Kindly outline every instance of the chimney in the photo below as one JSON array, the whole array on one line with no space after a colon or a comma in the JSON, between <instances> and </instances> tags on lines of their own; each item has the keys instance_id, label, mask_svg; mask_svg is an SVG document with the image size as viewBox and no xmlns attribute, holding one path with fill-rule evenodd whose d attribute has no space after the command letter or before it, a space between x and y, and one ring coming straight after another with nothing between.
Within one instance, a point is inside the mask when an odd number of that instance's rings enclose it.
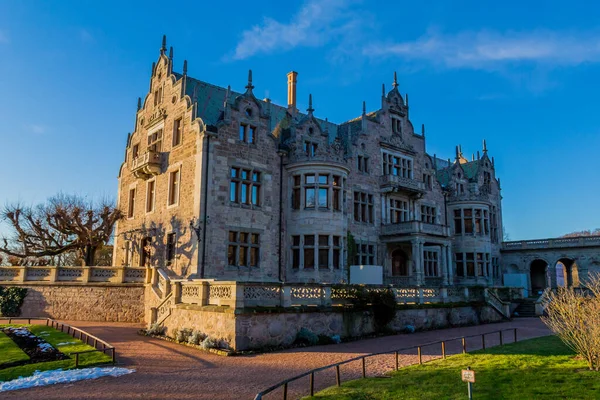
<instances>
[{"instance_id":1,"label":"chimney","mask_svg":"<svg viewBox=\"0 0 600 400\"><path fill-rule=\"evenodd\" d=\"M296 112L297 108L296 107L296 89L297 77L298 73L294 71L287 73L288 81L288 109L292 112Z\"/></svg>"}]
</instances>

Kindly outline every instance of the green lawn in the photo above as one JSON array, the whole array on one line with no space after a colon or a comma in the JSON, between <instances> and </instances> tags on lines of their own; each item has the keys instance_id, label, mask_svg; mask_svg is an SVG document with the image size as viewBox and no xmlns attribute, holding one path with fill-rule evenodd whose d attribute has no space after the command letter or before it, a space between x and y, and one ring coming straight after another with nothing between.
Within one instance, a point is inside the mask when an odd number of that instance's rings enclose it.
<instances>
[{"instance_id":1,"label":"green lawn","mask_svg":"<svg viewBox=\"0 0 600 400\"><path fill-rule=\"evenodd\" d=\"M18 347L7 335L0 331L0 368L4 363L9 363L23 361L28 360L29 356Z\"/></svg>"},{"instance_id":2,"label":"green lawn","mask_svg":"<svg viewBox=\"0 0 600 400\"><path fill-rule=\"evenodd\" d=\"M91 346L87 345L83 342L67 334L44 325L0 325L0 328L10 326L27 326L34 335L39 336L65 354L95 349ZM74 357L71 359L24 365L0 370L0 381L6 381L20 377L24 377L32 375L36 371L43 371L57 369L68 369L76 367ZM111 362L112 360L109 352L105 354L97 352L80 355L79 362L80 367L84 367ZM5 343L3 339L7 339L13 346L27 358L27 355L20 350L9 338L5 336L0 336L0 365L9 361L11 357L15 358L14 349L7 344L7 349L12 350L8 353L4 352L3 344Z\"/></svg>"},{"instance_id":3,"label":"green lawn","mask_svg":"<svg viewBox=\"0 0 600 400\"><path fill-rule=\"evenodd\" d=\"M585 361L576 359L573 353L556 336L548 336L489 349L484 352L479 351L450 357L446 360L433 361L425 364L406 367L383 378L371 378L343 383L340 388L333 387L316 394L315 399L358 400L408 399L467 399L467 384L461 381L460 372L468 366L476 371L476 381L474 385L473 398L478 400L489 399L600 399L600 373L587 370Z\"/></svg>"}]
</instances>

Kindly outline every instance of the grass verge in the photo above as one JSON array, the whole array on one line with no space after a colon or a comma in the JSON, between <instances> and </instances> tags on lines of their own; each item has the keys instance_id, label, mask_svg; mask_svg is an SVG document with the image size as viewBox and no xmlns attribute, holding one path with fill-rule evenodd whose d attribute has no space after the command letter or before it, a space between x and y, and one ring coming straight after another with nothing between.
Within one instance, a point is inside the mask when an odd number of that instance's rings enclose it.
<instances>
[{"instance_id":1,"label":"grass verge","mask_svg":"<svg viewBox=\"0 0 600 400\"><path fill-rule=\"evenodd\" d=\"M446 360L436 360L423 365L416 365L403 368L383 378L370 378L343 383L341 387L332 387L316 394L314 398L332 400L437 399L465 399L467 395L467 384L461 381L461 370L469 366L476 371L476 382L474 386L473 398L480 400L487 399L600 399L600 373L588 370L585 361L580 359L555 336L548 336L488 349L484 352L480 351L450 357Z\"/></svg>"},{"instance_id":2,"label":"grass verge","mask_svg":"<svg viewBox=\"0 0 600 400\"><path fill-rule=\"evenodd\" d=\"M43 325L0 325L0 327L15 326L25 326L29 328L31 332L42 338L60 351L65 354L95 349L70 335L47 326ZM75 367L75 361L74 356L70 359L31 364L8 368L0 370L0 381L6 381L21 377L31 376L36 371L42 371L58 369L71 369ZM85 367L112 362L111 356L100 352L80 354L79 361L79 367ZM5 360L5 354L0 347L0 361L0 365L8 361ZM2 345L2 338L0 335L0 346ZM10 338L6 337L10 342L14 344ZM20 352L21 350L17 347Z\"/></svg>"},{"instance_id":3,"label":"grass verge","mask_svg":"<svg viewBox=\"0 0 600 400\"><path fill-rule=\"evenodd\" d=\"M2 332L0 332L0 367L5 364L22 361L29 360L29 356L19 348L19 346L14 343L11 338Z\"/></svg>"}]
</instances>

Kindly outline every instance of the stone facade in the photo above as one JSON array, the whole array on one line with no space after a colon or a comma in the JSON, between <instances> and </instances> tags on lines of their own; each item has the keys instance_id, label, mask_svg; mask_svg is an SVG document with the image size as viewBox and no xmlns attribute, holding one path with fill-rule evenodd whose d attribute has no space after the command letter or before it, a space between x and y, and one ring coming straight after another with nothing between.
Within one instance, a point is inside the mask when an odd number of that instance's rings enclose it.
<instances>
[{"instance_id":1,"label":"stone facade","mask_svg":"<svg viewBox=\"0 0 600 400\"><path fill-rule=\"evenodd\" d=\"M21 309L21 317L48 317L62 320L123 322L144 323L144 286L138 285L118 284L120 285L100 284L96 285L90 284L84 285L57 284L51 285L45 284L37 285L19 285L19 287L26 288L28 291Z\"/></svg>"},{"instance_id":2,"label":"stone facade","mask_svg":"<svg viewBox=\"0 0 600 400\"><path fill-rule=\"evenodd\" d=\"M164 268L174 278L197 278L262 282L348 282L348 265L383 265L385 283L402 286L491 285L500 283L500 246L502 223L500 185L486 147L469 161L458 146L454 161L443 160L427 152L425 130L416 133L409 118L408 98L401 96L395 75L391 91L382 90L381 104L376 111L367 112L365 104L361 116L340 124L316 117L311 97L306 114L296 109L296 72L288 74L288 105L283 107L255 97L251 71L244 91L239 93L188 77L186 62L181 73L174 72L172 55L163 43L158 61L152 66L149 92L138 106L134 132L128 137L125 158L119 174L119 205L128 217L117 224L114 260L117 265L144 265Z\"/></svg>"}]
</instances>

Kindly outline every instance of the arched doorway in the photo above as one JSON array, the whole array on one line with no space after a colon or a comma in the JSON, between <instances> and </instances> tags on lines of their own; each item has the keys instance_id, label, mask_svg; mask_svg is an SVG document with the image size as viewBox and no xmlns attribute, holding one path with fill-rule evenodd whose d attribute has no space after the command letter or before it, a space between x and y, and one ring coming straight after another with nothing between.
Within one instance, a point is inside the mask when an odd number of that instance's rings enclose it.
<instances>
[{"instance_id":1,"label":"arched doorway","mask_svg":"<svg viewBox=\"0 0 600 400\"><path fill-rule=\"evenodd\" d=\"M564 257L558 260L556 264L557 282L557 286L562 286L575 287L579 286L580 282L579 283L578 268L576 262L572 259Z\"/></svg>"},{"instance_id":2,"label":"arched doorway","mask_svg":"<svg viewBox=\"0 0 600 400\"><path fill-rule=\"evenodd\" d=\"M400 249L395 249L392 254L392 276L408 276L408 258L405 252Z\"/></svg>"},{"instance_id":3,"label":"arched doorway","mask_svg":"<svg viewBox=\"0 0 600 400\"><path fill-rule=\"evenodd\" d=\"M547 287L547 281L546 274L548 263L544 260L540 259L536 259L531 263L530 268L530 273L531 291L530 295L535 296L537 295Z\"/></svg>"}]
</instances>

